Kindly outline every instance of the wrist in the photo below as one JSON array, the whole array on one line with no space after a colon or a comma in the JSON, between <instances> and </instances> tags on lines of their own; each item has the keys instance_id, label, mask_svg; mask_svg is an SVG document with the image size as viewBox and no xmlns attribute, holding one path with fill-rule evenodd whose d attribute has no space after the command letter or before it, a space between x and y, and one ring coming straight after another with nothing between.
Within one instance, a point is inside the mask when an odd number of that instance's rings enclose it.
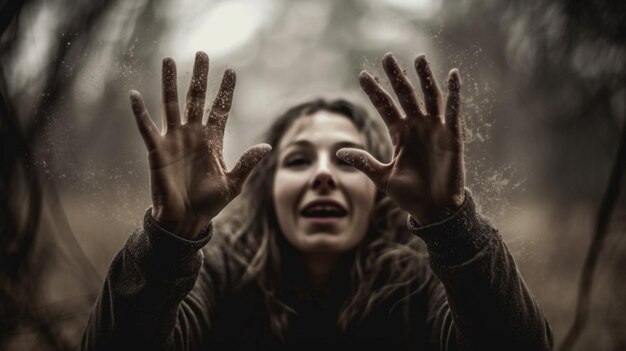
<instances>
[{"instance_id":1,"label":"wrist","mask_svg":"<svg viewBox=\"0 0 626 351\"><path fill-rule=\"evenodd\" d=\"M425 210L420 210L410 211L409 215L415 219L420 226L424 226L443 221L454 214L459 207L443 207L441 208L433 208Z\"/></svg>"},{"instance_id":2,"label":"wrist","mask_svg":"<svg viewBox=\"0 0 626 351\"><path fill-rule=\"evenodd\" d=\"M463 204L465 199L464 192L463 195L456 197L446 205L434 206L420 207L407 211L421 226L425 226L431 224L443 221L453 215Z\"/></svg>"},{"instance_id":3,"label":"wrist","mask_svg":"<svg viewBox=\"0 0 626 351\"><path fill-rule=\"evenodd\" d=\"M160 226L167 231L180 237L189 240L195 240L206 226L210 224L212 218L205 218L194 216L182 216L175 218L165 215L162 210L153 207L151 214L154 219L158 224Z\"/></svg>"}]
</instances>

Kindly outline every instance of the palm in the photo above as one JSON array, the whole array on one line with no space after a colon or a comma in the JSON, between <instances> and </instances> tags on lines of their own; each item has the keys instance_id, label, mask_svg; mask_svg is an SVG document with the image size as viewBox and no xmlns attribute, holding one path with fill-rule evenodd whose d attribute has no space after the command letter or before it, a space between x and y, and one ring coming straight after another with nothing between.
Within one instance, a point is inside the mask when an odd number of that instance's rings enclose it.
<instances>
[{"instance_id":1,"label":"palm","mask_svg":"<svg viewBox=\"0 0 626 351\"><path fill-rule=\"evenodd\" d=\"M226 71L217 96L209 114L206 126L202 122L208 71L208 57L203 53L197 53L191 84L188 91L183 118L181 120L179 111L175 62L171 59L165 59L163 64L162 109L164 129L162 133L158 132L145 107L139 93L131 91L131 102L138 126L148 150L150 169L150 177L153 208L153 215L158 221L179 223L186 222L202 224L207 222L214 217L240 192L245 180L255 165L269 152L270 148L267 144L258 145L247 150L231 171L227 171L223 158L223 141L225 124L231 106L236 77L233 70ZM189 230L192 234L197 228L193 226Z\"/></svg>"},{"instance_id":2,"label":"palm","mask_svg":"<svg viewBox=\"0 0 626 351\"><path fill-rule=\"evenodd\" d=\"M445 208L458 207L463 202L464 182L463 148L459 110L459 85L458 74L454 69L450 74L448 82L450 94L443 118L441 96L426 60L422 57L417 57L416 67L421 80L425 98L426 112L421 109L411 85L400 66L391 55L387 55L383 62L385 70L402 108L402 113L389 94L367 73L362 73L360 78L362 86L383 118L388 128L394 147L393 160L388 164L382 164L364 151L344 148L338 155L365 173L402 208L420 219L423 223L428 222L433 213Z\"/></svg>"},{"instance_id":3,"label":"palm","mask_svg":"<svg viewBox=\"0 0 626 351\"><path fill-rule=\"evenodd\" d=\"M161 146L160 152L150 152L149 157L151 182L153 186L153 204L157 206L165 204L177 204L173 207L179 209L189 214L203 216L211 218L217 214L209 205L219 208L224 207L232 197L228 188L228 176L218 160L220 156L215 154L207 145L200 129L185 125L173 132L171 138L166 139ZM183 213L173 213L169 216L176 218L181 217Z\"/></svg>"},{"instance_id":4,"label":"palm","mask_svg":"<svg viewBox=\"0 0 626 351\"><path fill-rule=\"evenodd\" d=\"M386 191L402 208L409 209L417 203L433 208L454 206L454 199L450 199L450 188L455 189L459 181L456 166L462 163L462 152L454 143L450 136L442 126L433 126L435 130L431 130L429 134L418 136L403 136L394 147L394 157L388 167ZM419 129L407 123L406 130Z\"/></svg>"}]
</instances>

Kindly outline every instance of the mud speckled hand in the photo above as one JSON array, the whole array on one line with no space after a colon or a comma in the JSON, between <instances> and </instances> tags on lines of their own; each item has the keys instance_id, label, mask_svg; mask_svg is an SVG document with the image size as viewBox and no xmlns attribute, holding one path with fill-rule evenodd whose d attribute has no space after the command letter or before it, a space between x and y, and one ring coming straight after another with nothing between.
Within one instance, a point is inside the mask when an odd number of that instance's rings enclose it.
<instances>
[{"instance_id":1,"label":"mud speckled hand","mask_svg":"<svg viewBox=\"0 0 626 351\"><path fill-rule=\"evenodd\" d=\"M441 213L448 213L462 205L464 198L464 180L465 174L463 157L462 120L460 113L460 81L457 69L451 70L447 79L448 93L445 111L442 106L442 96L428 63L422 54L415 59L415 67L420 80L425 102L425 110L419 103L412 85L395 58L387 53L383 59L383 67L400 104L401 110L394 100L369 73L362 71L359 77L361 86L383 119L388 129L394 146L393 157L389 164L383 164L365 151L347 148L339 149L336 155L366 174L382 191L386 193L402 208L408 212L423 226L441 219Z\"/></svg>"},{"instance_id":2,"label":"mud speckled hand","mask_svg":"<svg viewBox=\"0 0 626 351\"><path fill-rule=\"evenodd\" d=\"M141 134L148 152L152 201L152 216L169 230L186 239L194 240L202 227L206 226L229 202L239 194L247 177L255 166L272 148L266 144L260 144L252 147L243 154L231 171L227 171L223 158L223 145L224 129L231 106L236 79L235 71L226 70L214 103L211 108L206 126L202 122L206 94L209 63L208 56L202 52L197 52L191 81L187 94L183 118L181 119L178 98L175 62L170 58L163 59L162 78L162 113L163 129L160 133L149 115L140 94L136 90L130 93L131 105Z\"/></svg>"}]
</instances>

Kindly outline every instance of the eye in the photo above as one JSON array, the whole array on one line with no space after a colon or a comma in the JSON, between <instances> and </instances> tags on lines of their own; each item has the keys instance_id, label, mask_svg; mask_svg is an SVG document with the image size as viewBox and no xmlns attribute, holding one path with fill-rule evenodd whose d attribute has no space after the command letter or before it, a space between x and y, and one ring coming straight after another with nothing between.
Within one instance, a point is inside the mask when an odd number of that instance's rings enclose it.
<instances>
[{"instance_id":1,"label":"eye","mask_svg":"<svg viewBox=\"0 0 626 351\"><path fill-rule=\"evenodd\" d=\"M308 158L301 156L294 156L287 158L284 162L284 166L287 167L297 167L304 166L310 164L310 160Z\"/></svg>"},{"instance_id":2,"label":"eye","mask_svg":"<svg viewBox=\"0 0 626 351\"><path fill-rule=\"evenodd\" d=\"M338 157L335 156L334 159L334 163L340 168L345 171L356 171L356 170L353 166L342 159Z\"/></svg>"},{"instance_id":3,"label":"eye","mask_svg":"<svg viewBox=\"0 0 626 351\"><path fill-rule=\"evenodd\" d=\"M353 168L352 165L351 165L343 160L339 158L338 157L336 162L339 166L344 167L348 167Z\"/></svg>"}]
</instances>

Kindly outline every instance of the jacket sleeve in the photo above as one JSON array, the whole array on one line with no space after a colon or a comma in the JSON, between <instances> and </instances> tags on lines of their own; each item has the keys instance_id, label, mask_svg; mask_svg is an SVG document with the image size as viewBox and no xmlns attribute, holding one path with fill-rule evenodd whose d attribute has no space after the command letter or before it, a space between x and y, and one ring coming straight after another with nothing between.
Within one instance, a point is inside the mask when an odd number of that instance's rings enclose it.
<instances>
[{"instance_id":1,"label":"jacket sleeve","mask_svg":"<svg viewBox=\"0 0 626 351\"><path fill-rule=\"evenodd\" d=\"M131 235L123 248L114 258L109 268L103 288L93 308L82 338L82 350L171 349L184 350L197 348L204 340L210 327L211 312L215 305L218 293L215 276L211 272L202 249L212 237L212 225L206 227L196 241L185 240L161 228L147 210L145 215L143 229L139 229Z\"/></svg>"},{"instance_id":2,"label":"jacket sleeve","mask_svg":"<svg viewBox=\"0 0 626 351\"><path fill-rule=\"evenodd\" d=\"M438 350L551 350L553 341L550 328L539 305L530 293L518 271L515 263L498 232L486 219L477 213L470 192L466 190L466 199L463 205L451 216L440 222L421 227L409 215L408 226L410 231L424 240L428 249L430 266L439 280L434 279L428 288L427 325L431 345Z\"/></svg>"}]
</instances>

